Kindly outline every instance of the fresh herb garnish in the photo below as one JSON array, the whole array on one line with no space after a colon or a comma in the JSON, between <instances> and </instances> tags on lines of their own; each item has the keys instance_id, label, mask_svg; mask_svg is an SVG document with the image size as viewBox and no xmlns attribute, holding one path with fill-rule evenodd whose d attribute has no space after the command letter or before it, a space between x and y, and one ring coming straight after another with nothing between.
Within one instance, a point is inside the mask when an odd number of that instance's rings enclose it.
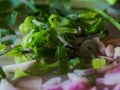
<instances>
[{"instance_id":1,"label":"fresh herb garnish","mask_svg":"<svg viewBox=\"0 0 120 90\"><path fill-rule=\"evenodd\" d=\"M16 63L20 63L35 59L39 62L31 68L31 69L27 71L30 74L37 72L37 76L39 73L40 75L46 73L55 68L58 67L61 74L67 73L67 72L71 71L70 64L74 67L72 68L78 68L77 65L80 65L79 69L83 69L87 67L86 62L91 62L87 60L89 59L93 56L91 55L95 56L99 54L98 46L95 41L89 39L93 37L93 36L97 36L102 40L107 37L108 33L107 28L107 26L105 26L106 20L110 21L119 31L120 29L120 24L114 19L103 11L98 9L84 8L72 8L70 5L70 0L57 0L55 1L51 0L45 5L41 4L37 4L34 0L30 0L25 2L21 2L24 0L20 0L13 2L15 0L2 1L4 0L0 1L0 5L3 3L7 4L7 7L3 8L1 5L0 9L4 8L4 12L0 10L0 17L3 17L0 21L3 25L0 25L1 30L0 31L0 42L1 47L0 50L3 50L1 54L2 55L6 54L6 55L14 57ZM20 15L22 15L22 14L26 16L27 14L27 16L23 22L19 26L19 31L22 35L22 38L20 38L21 43L20 41L17 45L15 43L17 39L15 30L13 30L13 26L15 25L17 20L16 18ZM9 45L14 45L13 49L7 50L9 51L4 51L4 49L4 48ZM13 37L8 39L4 39L4 37L9 36L13 34ZM71 64L70 62L71 58L72 59L76 60ZM83 40L79 42L78 42L81 37ZM76 57L81 57L77 60Z\"/></svg>"}]
</instances>

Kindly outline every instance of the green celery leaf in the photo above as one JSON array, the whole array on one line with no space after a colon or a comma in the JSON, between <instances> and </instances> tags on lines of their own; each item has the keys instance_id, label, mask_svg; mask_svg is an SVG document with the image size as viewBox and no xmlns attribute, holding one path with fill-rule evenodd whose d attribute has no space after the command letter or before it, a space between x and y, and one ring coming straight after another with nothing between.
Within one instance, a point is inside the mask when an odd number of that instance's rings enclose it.
<instances>
[{"instance_id":1,"label":"green celery leaf","mask_svg":"<svg viewBox=\"0 0 120 90\"><path fill-rule=\"evenodd\" d=\"M49 22L52 28L54 28L67 25L69 24L69 20L63 17L59 16L55 14L51 14L48 20L49 20Z\"/></svg>"},{"instance_id":2,"label":"green celery leaf","mask_svg":"<svg viewBox=\"0 0 120 90\"><path fill-rule=\"evenodd\" d=\"M22 45L19 45L7 51L6 54L9 56L16 56L20 54L22 53L20 52L24 49L20 46Z\"/></svg>"},{"instance_id":3,"label":"green celery leaf","mask_svg":"<svg viewBox=\"0 0 120 90\"><path fill-rule=\"evenodd\" d=\"M56 28L57 33L60 35L62 35L68 33L77 34L78 30L77 32L77 29L73 28L74 29L71 28L63 27L60 27Z\"/></svg>"},{"instance_id":4,"label":"green celery leaf","mask_svg":"<svg viewBox=\"0 0 120 90\"><path fill-rule=\"evenodd\" d=\"M48 19L50 24L52 28L54 28L59 35L61 35L65 33L72 33L76 34L77 33L77 29L73 28L65 27L70 25L70 21L66 18L53 14L48 18L50 19Z\"/></svg>"},{"instance_id":5,"label":"green celery leaf","mask_svg":"<svg viewBox=\"0 0 120 90\"><path fill-rule=\"evenodd\" d=\"M31 30L36 29L37 26L31 21L35 20L37 19L33 16L27 16L22 24L19 25L19 31L23 34L28 34Z\"/></svg>"},{"instance_id":6,"label":"green celery leaf","mask_svg":"<svg viewBox=\"0 0 120 90\"><path fill-rule=\"evenodd\" d=\"M83 12L78 15L78 18L86 20L84 19L93 19L98 15L96 14L98 13L89 11L87 12Z\"/></svg>"},{"instance_id":7,"label":"green celery leaf","mask_svg":"<svg viewBox=\"0 0 120 90\"><path fill-rule=\"evenodd\" d=\"M90 27L91 28L87 30L89 31L85 32L89 34L93 34L97 33L103 22L103 19L101 18L97 18L99 19L95 22L95 24Z\"/></svg>"},{"instance_id":8,"label":"green celery leaf","mask_svg":"<svg viewBox=\"0 0 120 90\"><path fill-rule=\"evenodd\" d=\"M19 63L17 64L25 62L32 60L32 58L27 54L20 54L16 56L14 56L14 59L15 63Z\"/></svg>"},{"instance_id":9,"label":"green celery leaf","mask_svg":"<svg viewBox=\"0 0 120 90\"><path fill-rule=\"evenodd\" d=\"M43 47L51 48L52 47L56 47L56 46L58 42L57 34L56 33L54 29L50 28L45 30L39 30L41 31L37 33L39 33L38 36L34 36L38 38L37 39L35 43L39 48L40 46ZM36 39L36 38L35 37L35 39Z\"/></svg>"},{"instance_id":10,"label":"green celery leaf","mask_svg":"<svg viewBox=\"0 0 120 90\"><path fill-rule=\"evenodd\" d=\"M27 35L23 37L21 44L23 47L27 47L28 44L31 43L32 39L32 36L35 36L33 35L34 29L32 29Z\"/></svg>"},{"instance_id":11,"label":"green celery leaf","mask_svg":"<svg viewBox=\"0 0 120 90\"><path fill-rule=\"evenodd\" d=\"M35 75L40 76L45 74L51 71L59 65L59 62L57 61L51 64L47 64L44 59L45 58L41 58L40 61L39 61L34 65L32 66L34 67L32 67L28 70L26 72L31 75ZM49 60L49 59L48 58L48 60Z\"/></svg>"},{"instance_id":12,"label":"green celery leaf","mask_svg":"<svg viewBox=\"0 0 120 90\"><path fill-rule=\"evenodd\" d=\"M19 68L17 68L12 79L13 80L14 80L24 77L29 76L29 74L27 74L24 72Z\"/></svg>"}]
</instances>

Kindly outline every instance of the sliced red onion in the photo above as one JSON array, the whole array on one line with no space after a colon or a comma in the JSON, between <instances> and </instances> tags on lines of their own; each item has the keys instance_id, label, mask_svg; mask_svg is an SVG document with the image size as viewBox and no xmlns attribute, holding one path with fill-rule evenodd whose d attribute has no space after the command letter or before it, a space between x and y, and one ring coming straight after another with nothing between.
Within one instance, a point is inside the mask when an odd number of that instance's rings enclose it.
<instances>
[{"instance_id":1,"label":"sliced red onion","mask_svg":"<svg viewBox=\"0 0 120 90\"><path fill-rule=\"evenodd\" d=\"M103 90L110 90L109 87L105 87Z\"/></svg>"},{"instance_id":2,"label":"sliced red onion","mask_svg":"<svg viewBox=\"0 0 120 90\"><path fill-rule=\"evenodd\" d=\"M114 85L120 83L120 66L119 66L113 70L109 71L104 77L104 81L105 85Z\"/></svg>"},{"instance_id":3,"label":"sliced red onion","mask_svg":"<svg viewBox=\"0 0 120 90\"><path fill-rule=\"evenodd\" d=\"M70 85L72 81L70 80L65 80L65 81L61 83L63 84L61 84L63 88L63 90L68 90Z\"/></svg>"},{"instance_id":4,"label":"sliced red onion","mask_svg":"<svg viewBox=\"0 0 120 90\"><path fill-rule=\"evenodd\" d=\"M104 78L97 78L96 81L96 85L100 85L104 84Z\"/></svg>"},{"instance_id":5,"label":"sliced red onion","mask_svg":"<svg viewBox=\"0 0 120 90\"><path fill-rule=\"evenodd\" d=\"M17 80L14 82L14 86L18 88L25 88L29 90L43 90L42 87L42 82L41 78L33 76L29 76L27 77L21 78Z\"/></svg>"},{"instance_id":6,"label":"sliced red onion","mask_svg":"<svg viewBox=\"0 0 120 90\"><path fill-rule=\"evenodd\" d=\"M54 78L53 78L49 80L43 84L43 88L46 90L63 90L62 86L61 85L61 78L60 77L56 77Z\"/></svg>"},{"instance_id":7,"label":"sliced red onion","mask_svg":"<svg viewBox=\"0 0 120 90\"><path fill-rule=\"evenodd\" d=\"M75 69L77 70L73 70L75 71L73 72L79 76L87 75L95 73L95 70L93 69L89 69L79 70Z\"/></svg>"},{"instance_id":8,"label":"sliced red onion","mask_svg":"<svg viewBox=\"0 0 120 90\"><path fill-rule=\"evenodd\" d=\"M105 49L106 56L109 57L113 57L114 55L114 49L115 47L111 44L109 44Z\"/></svg>"},{"instance_id":9,"label":"sliced red onion","mask_svg":"<svg viewBox=\"0 0 120 90\"><path fill-rule=\"evenodd\" d=\"M7 80L3 79L2 78L0 85L0 90L18 90L20 89L16 88L10 84Z\"/></svg>"},{"instance_id":10,"label":"sliced red onion","mask_svg":"<svg viewBox=\"0 0 120 90\"><path fill-rule=\"evenodd\" d=\"M80 82L88 84L88 81L86 77L82 77L77 75L73 73L68 73L68 76L71 81L77 82L82 83Z\"/></svg>"},{"instance_id":11,"label":"sliced red onion","mask_svg":"<svg viewBox=\"0 0 120 90\"><path fill-rule=\"evenodd\" d=\"M89 90L89 86L83 83L73 81L69 80L67 80L62 83L63 90Z\"/></svg>"},{"instance_id":12,"label":"sliced red onion","mask_svg":"<svg viewBox=\"0 0 120 90\"><path fill-rule=\"evenodd\" d=\"M114 51L115 49L114 57L112 58L117 59L115 58L120 57L120 47L115 47Z\"/></svg>"},{"instance_id":13,"label":"sliced red onion","mask_svg":"<svg viewBox=\"0 0 120 90\"><path fill-rule=\"evenodd\" d=\"M57 85L53 86L54 87L43 89L46 90L63 90L63 87L60 85Z\"/></svg>"},{"instance_id":14,"label":"sliced red onion","mask_svg":"<svg viewBox=\"0 0 120 90\"><path fill-rule=\"evenodd\" d=\"M98 87L94 86L93 87L88 90L97 90L97 88Z\"/></svg>"},{"instance_id":15,"label":"sliced red onion","mask_svg":"<svg viewBox=\"0 0 120 90\"><path fill-rule=\"evenodd\" d=\"M114 59L110 57L105 56L101 56L101 55L97 57L102 58L104 58L108 60L109 61L113 61Z\"/></svg>"},{"instance_id":16,"label":"sliced red onion","mask_svg":"<svg viewBox=\"0 0 120 90\"><path fill-rule=\"evenodd\" d=\"M111 64L109 65L108 65L102 68L97 70L98 75L99 74L102 73L106 73L114 69L120 65L120 64Z\"/></svg>"},{"instance_id":17,"label":"sliced red onion","mask_svg":"<svg viewBox=\"0 0 120 90\"><path fill-rule=\"evenodd\" d=\"M114 90L120 90L120 83L116 85L113 89Z\"/></svg>"}]
</instances>

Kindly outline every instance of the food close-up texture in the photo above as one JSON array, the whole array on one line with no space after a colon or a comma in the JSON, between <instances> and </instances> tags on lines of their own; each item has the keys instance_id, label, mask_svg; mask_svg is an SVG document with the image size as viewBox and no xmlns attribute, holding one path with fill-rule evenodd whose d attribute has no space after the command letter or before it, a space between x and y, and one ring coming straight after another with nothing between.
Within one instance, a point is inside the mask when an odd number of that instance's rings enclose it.
<instances>
[{"instance_id":1,"label":"food close-up texture","mask_svg":"<svg viewBox=\"0 0 120 90\"><path fill-rule=\"evenodd\" d=\"M0 0L0 90L120 90L120 0Z\"/></svg>"}]
</instances>

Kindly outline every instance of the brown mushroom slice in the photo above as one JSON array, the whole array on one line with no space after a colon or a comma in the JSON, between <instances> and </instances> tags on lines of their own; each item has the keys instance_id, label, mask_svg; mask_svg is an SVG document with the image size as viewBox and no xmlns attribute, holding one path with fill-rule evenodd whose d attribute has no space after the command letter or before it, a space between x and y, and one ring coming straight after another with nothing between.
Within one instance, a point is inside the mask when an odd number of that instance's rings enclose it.
<instances>
[{"instance_id":1,"label":"brown mushroom slice","mask_svg":"<svg viewBox=\"0 0 120 90\"><path fill-rule=\"evenodd\" d=\"M24 89L28 90L26 89L31 90L43 90L42 87L42 79L40 77L32 76L28 76L26 77L20 78L13 82L15 83L13 84L16 88L20 88Z\"/></svg>"},{"instance_id":2,"label":"brown mushroom slice","mask_svg":"<svg viewBox=\"0 0 120 90\"><path fill-rule=\"evenodd\" d=\"M79 50L81 58L82 57L86 59L87 60L92 58L92 56L94 56L98 55L99 51L98 44L93 40L88 39L86 40L81 44Z\"/></svg>"}]
</instances>

